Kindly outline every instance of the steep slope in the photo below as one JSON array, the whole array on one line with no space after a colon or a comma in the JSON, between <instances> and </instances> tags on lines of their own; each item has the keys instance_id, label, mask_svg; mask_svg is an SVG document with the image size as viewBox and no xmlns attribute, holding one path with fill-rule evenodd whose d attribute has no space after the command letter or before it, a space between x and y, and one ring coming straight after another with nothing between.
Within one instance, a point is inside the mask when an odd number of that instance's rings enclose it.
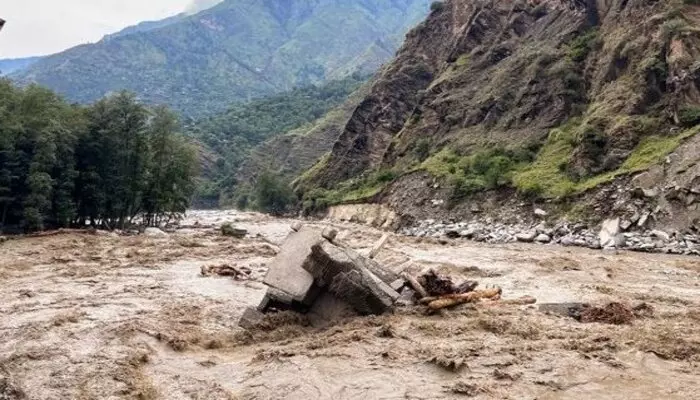
<instances>
[{"instance_id":1,"label":"steep slope","mask_svg":"<svg viewBox=\"0 0 700 400\"><path fill-rule=\"evenodd\" d=\"M146 30L135 28L129 32L106 38L98 43L80 46L44 59L12 77L23 82L37 82L58 91L74 101L85 102L94 100L109 92L124 89L133 90L147 102L168 104L187 115L195 115L223 110L229 103L289 90L295 87L339 78L353 72L373 71L395 51L404 33L424 16L428 8L429 0L264 0L227 0L218 5L195 15L184 17L154 29L151 22Z\"/></svg>"},{"instance_id":2,"label":"steep slope","mask_svg":"<svg viewBox=\"0 0 700 400\"><path fill-rule=\"evenodd\" d=\"M367 83L353 92L344 103L330 111L322 117L301 127L273 137L267 140L249 152L236 174L236 182L244 190L254 185L257 177L264 171L273 171L285 181L291 182L315 164L318 159L331 151L333 145L342 132L345 125L351 116L354 110L368 91L370 84Z\"/></svg>"},{"instance_id":3,"label":"steep slope","mask_svg":"<svg viewBox=\"0 0 700 400\"><path fill-rule=\"evenodd\" d=\"M328 158L323 159L298 186L308 202L330 203L375 198L420 217L429 214L468 214L489 200L497 199L495 208L517 195L522 199L556 202L564 208L578 202L596 207L601 218L605 212L635 212L651 203L663 202L661 198L631 199L631 191L622 191L617 202L611 201L610 184L624 189L633 175L665 161L669 153L686 154L686 164L694 165L700 155L682 150L692 144L700 120L699 7L676 1L620 0L600 1L542 1L537 5L523 1L451 0L435 5L428 19L411 32L395 60L382 71L367 96L356 109ZM673 186L676 178L665 175L656 185ZM687 194L695 190L690 183L677 190ZM393 179L376 180L377 175Z\"/></svg>"}]
</instances>

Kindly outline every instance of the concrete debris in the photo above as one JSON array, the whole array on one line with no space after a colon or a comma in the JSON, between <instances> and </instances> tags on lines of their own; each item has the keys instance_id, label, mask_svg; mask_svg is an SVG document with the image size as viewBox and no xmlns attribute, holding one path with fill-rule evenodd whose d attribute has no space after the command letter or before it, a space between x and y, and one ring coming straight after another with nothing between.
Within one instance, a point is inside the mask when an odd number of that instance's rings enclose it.
<instances>
[{"instance_id":1,"label":"concrete debris","mask_svg":"<svg viewBox=\"0 0 700 400\"><path fill-rule=\"evenodd\" d=\"M296 302L304 304L311 305L314 299L314 277L301 266L311 255L311 248L316 244L323 241L321 231L304 225L298 232L292 232L284 242L277 257L273 260L265 277L263 283L268 286L288 295L292 302Z\"/></svg>"},{"instance_id":2,"label":"concrete debris","mask_svg":"<svg viewBox=\"0 0 700 400\"><path fill-rule=\"evenodd\" d=\"M417 279L405 273L401 276L382 266L372 259L338 243L333 243L324 238L324 230L303 225L299 230L289 234L276 257L271 263L263 282L268 288L264 297L257 308L248 308L238 324L246 329L257 326L265 314L289 311L302 314L315 326L322 327L332 324L339 319L360 315L379 315L390 311L397 306L409 306L417 304L419 300L433 311L468 303L478 302L483 299L500 300L501 288L488 288L484 290L475 290L479 282L467 281L456 284L448 277L439 275L431 269ZM225 265L217 267L206 267L201 270L203 275L215 274L246 277L249 271ZM530 298L503 302L501 304L532 304L535 300ZM385 235L375 248L380 248L387 240Z\"/></svg>"},{"instance_id":3,"label":"concrete debris","mask_svg":"<svg viewBox=\"0 0 700 400\"><path fill-rule=\"evenodd\" d=\"M247 230L238 228L235 228L232 224L228 223L226 223L221 226L221 232L223 236L225 236L237 238L243 238L248 234Z\"/></svg>"}]
</instances>

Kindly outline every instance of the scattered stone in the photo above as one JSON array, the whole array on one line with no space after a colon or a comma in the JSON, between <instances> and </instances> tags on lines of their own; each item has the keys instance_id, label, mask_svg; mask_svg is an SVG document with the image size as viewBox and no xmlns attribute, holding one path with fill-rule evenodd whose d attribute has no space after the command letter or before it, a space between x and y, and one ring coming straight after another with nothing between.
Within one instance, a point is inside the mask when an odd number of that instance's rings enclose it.
<instances>
[{"instance_id":1,"label":"scattered stone","mask_svg":"<svg viewBox=\"0 0 700 400\"><path fill-rule=\"evenodd\" d=\"M541 209L537 208L534 212L536 216L544 217L548 215L549 214L545 211Z\"/></svg>"},{"instance_id":2,"label":"scattered stone","mask_svg":"<svg viewBox=\"0 0 700 400\"><path fill-rule=\"evenodd\" d=\"M534 232L526 233L522 233L518 234L515 236L517 241L526 243L530 243L534 242L537 237L537 233L533 231Z\"/></svg>"},{"instance_id":3,"label":"scattered stone","mask_svg":"<svg viewBox=\"0 0 700 400\"><path fill-rule=\"evenodd\" d=\"M539 235L535 238L535 242L540 243L550 243L552 239L551 238L551 237L544 233Z\"/></svg>"},{"instance_id":4,"label":"scattered stone","mask_svg":"<svg viewBox=\"0 0 700 400\"><path fill-rule=\"evenodd\" d=\"M336 238L339 232L335 229L330 227L328 227L324 229L322 233L322 237L331 242L333 242Z\"/></svg>"},{"instance_id":5,"label":"scattered stone","mask_svg":"<svg viewBox=\"0 0 700 400\"><path fill-rule=\"evenodd\" d=\"M300 231L304 225L301 222L297 221L290 226L293 231L296 232Z\"/></svg>"},{"instance_id":6,"label":"scattered stone","mask_svg":"<svg viewBox=\"0 0 700 400\"><path fill-rule=\"evenodd\" d=\"M623 231L627 231L633 224L633 222L625 219L620 222L620 229Z\"/></svg>"},{"instance_id":7,"label":"scattered stone","mask_svg":"<svg viewBox=\"0 0 700 400\"><path fill-rule=\"evenodd\" d=\"M640 218L637 223L637 226L640 227L640 228L645 226L650 216L650 213L644 213Z\"/></svg>"},{"instance_id":8,"label":"scattered stone","mask_svg":"<svg viewBox=\"0 0 700 400\"><path fill-rule=\"evenodd\" d=\"M649 198L654 198L658 196L659 194L659 192L657 188L652 188L650 189L642 189L643 196Z\"/></svg>"},{"instance_id":9,"label":"scattered stone","mask_svg":"<svg viewBox=\"0 0 700 400\"><path fill-rule=\"evenodd\" d=\"M651 235L660 239L667 242L670 241L671 238L669 234L663 231L659 230L653 230L651 233Z\"/></svg>"},{"instance_id":10,"label":"scattered stone","mask_svg":"<svg viewBox=\"0 0 700 400\"><path fill-rule=\"evenodd\" d=\"M604 248L607 247L615 246L615 237L621 233L620 226L620 218L610 219L603 222L601 230L599 234L600 245Z\"/></svg>"},{"instance_id":11,"label":"scattered stone","mask_svg":"<svg viewBox=\"0 0 700 400\"><path fill-rule=\"evenodd\" d=\"M243 238L248 234L247 230L243 229L235 228L232 224L228 223L226 223L222 225L220 229L223 236L238 238Z\"/></svg>"},{"instance_id":12,"label":"scattered stone","mask_svg":"<svg viewBox=\"0 0 700 400\"><path fill-rule=\"evenodd\" d=\"M166 237L169 235L160 229L153 227L149 227L144 230L144 235L148 237Z\"/></svg>"}]
</instances>

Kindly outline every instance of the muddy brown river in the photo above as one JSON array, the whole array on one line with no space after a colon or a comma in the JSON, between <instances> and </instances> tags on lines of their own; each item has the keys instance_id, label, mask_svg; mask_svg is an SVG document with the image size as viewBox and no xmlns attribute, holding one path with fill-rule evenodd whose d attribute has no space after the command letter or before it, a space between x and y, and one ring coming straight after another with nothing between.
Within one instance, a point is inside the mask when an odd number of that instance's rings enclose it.
<instances>
[{"instance_id":1,"label":"muddy brown river","mask_svg":"<svg viewBox=\"0 0 700 400\"><path fill-rule=\"evenodd\" d=\"M464 399L700 399L700 259L696 258L517 244L493 246L458 240L449 242L393 236L377 259L389 268L417 273L430 267L459 279L476 279L484 286L501 286L506 299L533 295L539 303L572 302L646 304L648 312L628 325L584 324L567 317L541 313L536 306L470 304L430 316L420 307L400 308L392 315L352 318L326 329L304 326L291 315L281 315L269 328L245 333L236 324L245 307L258 304L265 290L261 280L293 222L250 213L214 211L191 213L182 225L190 227L162 237L122 236L111 234L67 233L10 240L0 245L0 399ZM364 226L335 222L343 242L363 251L371 247L383 232ZM240 282L228 277L201 277L200 267L225 264L252 269L251 279ZM216 228L225 221L250 230L246 240L221 237Z\"/></svg>"}]
</instances>

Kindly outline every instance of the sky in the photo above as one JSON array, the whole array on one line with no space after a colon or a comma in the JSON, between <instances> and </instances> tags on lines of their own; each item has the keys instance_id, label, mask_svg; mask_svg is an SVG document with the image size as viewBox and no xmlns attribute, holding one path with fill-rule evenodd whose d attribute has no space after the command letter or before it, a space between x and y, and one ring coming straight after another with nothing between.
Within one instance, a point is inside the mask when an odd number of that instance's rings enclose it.
<instances>
[{"instance_id":1,"label":"sky","mask_svg":"<svg viewBox=\"0 0 700 400\"><path fill-rule=\"evenodd\" d=\"M131 25L144 21L161 19L184 11L192 12L217 4L221 0L0 0L0 17L8 22L0 33L0 58L12 58L52 54L83 43L96 42L106 34L113 33Z\"/></svg>"}]
</instances>

